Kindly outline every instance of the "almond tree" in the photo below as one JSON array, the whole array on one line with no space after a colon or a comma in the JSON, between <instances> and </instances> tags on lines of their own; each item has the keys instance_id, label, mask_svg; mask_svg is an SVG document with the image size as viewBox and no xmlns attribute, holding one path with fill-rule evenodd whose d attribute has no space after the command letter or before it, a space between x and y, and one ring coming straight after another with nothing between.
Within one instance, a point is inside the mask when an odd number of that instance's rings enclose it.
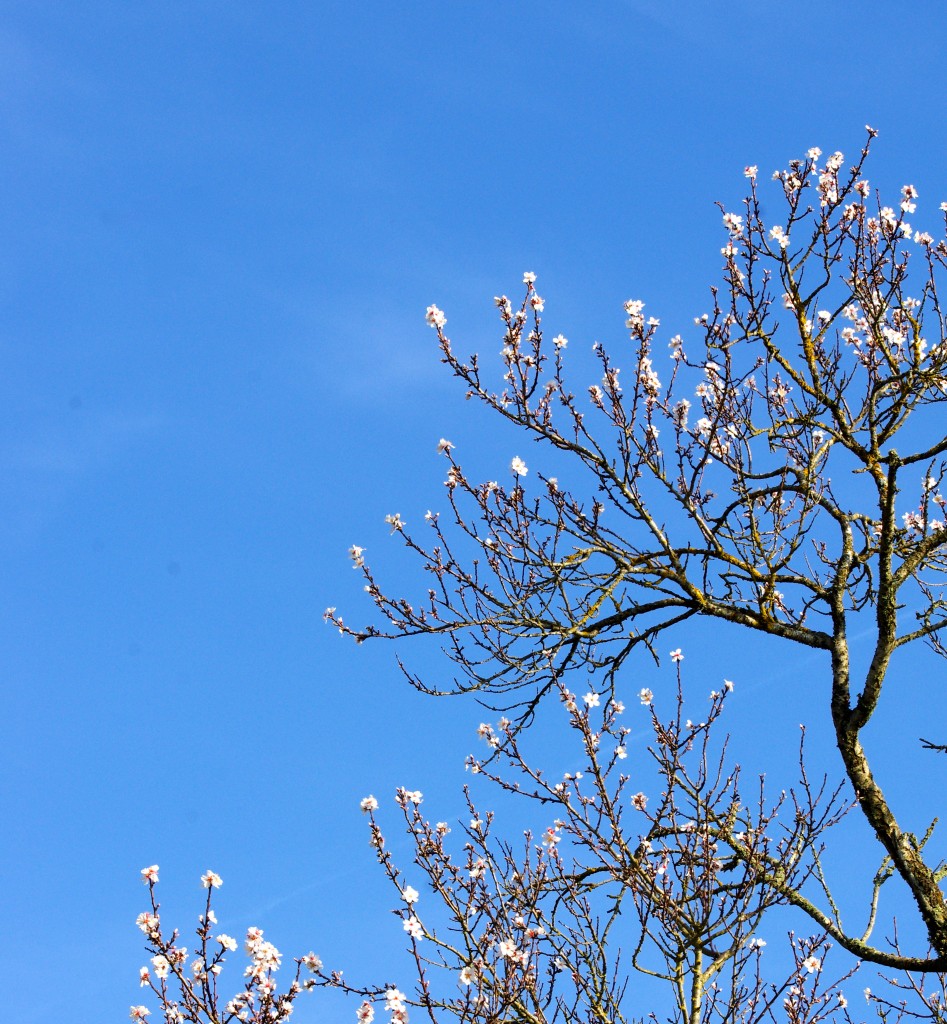
<instances>
[{"instance_id":1,"label":"almond tree","mask_svg":"<svg viewBox=\"0 0 947 1024\"><path fill-rule=\"evenodd\" d=\"M390 880L417 981L410 995L394 984L358 986L339 971L327 971L314 952L298 958L290 984L281 992L277 978L283 955L255 926L247 930L245 948L251 962L236 994L220 978L239 943L220 927L210 899L221 878L209 871L201 879L208 891L192 951L162 921L157 897L158 865L142 870L152 905L137 918L150 960L139 970L141 984L155 994L166 1024L263 1024L288 1020L302 991L334 986L360 998L356 1020L370 1024L380 1003L394 1024L407 1024L410 1005L433 1021L555 1023L641 1020L643 995L635 979L648 975L668 988L672 1021L750 1024L781 1018L796 1024L814 1024L835 1014L848 1020L843 985L854 969L830 981L824 969L830 945L823 936L789 937L789 957L763 971L765 942L754 933L766 914L785 900L776 887L760 884L760 876L779 870L785 886L801 889L811 878L820 884L822 836L845 814L838 792L811 786L803 769L799 787L768 806L761 788L748 800L742 796L739 770L727 770L725 750L711 740L731 691L712 692L705 722L686 721L680 684L671 718L661 719L652 691L642 690L634 712L651 717L652 790L629 794L631 780L647 778L647 764L625 770L630 717L621 701L590 691L580 699L560 685L559 702L573 743L588 765L587 770L550 778L524 751L525 736L508 719L478 728L487 752L467 765L475 775L531 804L549 824L536 837L528 829L519 843L497 833L493 812L480 813L468 791L469 824L430 822L422 814L423 793L402 788L395 795L413 851L413 868L401 869L387 848L378 801L371 795L362 801L377 859ZM145 1021L151 1010L141 1004L131 1008L132 1020Z\"/></svg>"},{"instance_id":2,"label":"almond tree","mask_svg":"<svg viewBox=\"0 0 947 1024\"><path fill-rule=\"evenodd\" d=\"M637 299L625 304L633 363L624 377L603 346L596 346L599 381L576 393L566 378L567 339L546 338L535 275L527 273L520 301L497 297L503 345L498 383L476 358L455 356L441 309L428 307L444 363L471 397L545 448L563 482L513 457L508 482L468 480L452 443L442 440L450 515L426 515L431 540L423 543L397 514L386 520L431 577L421 601L395 596L375 577L359 545L349 551L380 614L375 624L355 629L329 608L325 617L357 641L425 635L439 638L458 670L453 686L505 715L478 728L484 752L469 759L468 823L427 820L421 792L399 788L396 797L413 864L396 862L376 797L363 799L372 847L391 887L417 979L409 994L394 984L359 985L309 953L283 995L274 981L281 954L251 928L245 986L233 999L218 998L218 975L236 940L211 934L209 901L200 920L194 962L162 928L155 893L157 867L144 869L153 905L139 920L152 961L141 973L169 1023L286 1020L304 989L336 986L358 997L357 1020L370 1024L379 1006L398 1024L415 1008L432 1022L544 1024L669 1019L683 1024L852 1021L843 986L861 963L878 964L889 985L868 995L873 1011L893 1024L904 1016L941 1022L947 1000L947 912L941 888L947 868L927 852L933 824L918 836L901 826L861 743L899 648L920 641L944 655L944 432L939 405L947 400L947 330L934 276L947 260L947 244L909 226L918 192L906 184L897 207L885 206L863 175L870 139L853 166L815 149L760 187L755 166L745 169L750 192L740 213L724 210L724 278L687 340L671 337L669 374L657 367L660 324ZM680 648L669 652L677 692L627 694L630 661L642 651L660 660L663 632L701 615L821 652L831 694L829 708L845 783L838 788L810 777L801 746L794 784L771 795L732 765L721 729L732 686L725 683L691 721ZM845 926L822 863L834 826L854 807L877 836L880 866L866 895L865 927ZM897 877L910 891L931 948L907 948L897 934L874 938L882 888ZM554 772L532 724L542 714L571 746L580 771ZM783 907L808 934L789 934L788 956L770 956L758 929ZM518 807L525 832L514 840L497 815L479 808L483 786ZM869 622L871 650L867 672L854 677L848 637ZM634 713L649 723L652 741L631 769L627 738ZM785 204L780 224L764 224L761 197L768 188ZM444 692L409 672L410 681L429 694Z\"/></svg>"},{"instance_id":3,"label":"almond tree","mask_svg":"<svg viewBox=\"0 0 947 1024\"><path fill-rule=\"evenodd\" d=\"M947 911L941 886L947 868L924 852L930 830L920 836L903 827L872 768L861 736L876 710L891 661L902 647L922 641L944 655L945 500L941 492L947 447L942 406L947 399L947 345L935 274L947 262L947 243L909 225L918 190L905 184L897 206L885 206L864 175L872 131L855 164L814 149L762 187L755 166L745 170L750 192L739 213L721 209L726 233L723 280L687 338L670 338L670 373L658 369L659 322L637 298L624 304L634 353L629 373L622 373L603 346L595 346L602 378L577 395L566 373L566 338L547 338L534 273L525 274L521 300L496 297L504 335L498 383L477 356L459 357L446 332L446 315L434 305L426 311L446 365L471 397L545 448L584 490L572 490L548 474L528 488L526 460L513 457L509 483L468 480L451 442L442 440L450 516L427 515L431 541L422 542L397 514L387 520L432 578L426 597L412 601L393 594L375 577L358 545L349 551L382 618L375 624L353 629L331 608L326 618L359 641L427 634L439 636L459 672L453 686L509 710L511 743L576 674L597 679L601 692L614 693L627 660L640 648L656 656L661 633L696 616L719 620L824 653L834 737L851 793L880 844L881 867L869 900L873 922L880 884L895 874L907 885L929 938L930 950L903 952L845 928L830 894L812 898L787 874L737 843L731 853L760 885L801 910L829 939L863 961L922 974L947 969ZM866 672L854 678L850 657L850 626L870 622L871 661ZM763 223L762 192L780 193L781 223ZM422 691L440 692L409 673Z\"/></svg>"},{"instance_id":4,"label":"almond tree","mask_svg":"<svg viewBox=\"0 0 947 1024\"><path fill-rule=\"evenodd\" d=\"M812 879L820 885L822 837L848 809L823 784L813 788L803 770L799 787L767 807L762 788L750 799L742 797L739 769L727 770L725 752L710 741L730 691L713 692L706 722L686 721L680 688L672 717L662 720L647 689L640 692L653 728L651 792L629 793L631 780L646 777L647 764L627 770L625 704L590 691L580 699L560 684L558 696L587 770L554 777L535 767L522 745L527 738L507 719L478 729L490 752L467 766L496 787L527 801L552 821L537 837L527 829L521 845L497 837L493 813L480 814L468 791L469 821L460 840L450 843L448 822L430 823L419 810L423 794L400 789L397 796L414 849L414 867L402 871L388 851L373 796L363 801L378 858L404 905L399 912L410 941L418 983L411 1001L432 1020L547 1022L624 1021L655 1017L655 991L641 992L641 975L664 982L670 1021L754 1023L778 1018L811 1024L835 1013L847 1019L843 984L854 970L830 982L823 970L829 947L824 935L790 939L788 960L762 971L763 940L754 932L773 907L786 902L778 887L761 884L761 877L779 870L785 888L800 890ZM407 880L418 876L435 899L424 897Z\"/></svg>"}]
</instances>

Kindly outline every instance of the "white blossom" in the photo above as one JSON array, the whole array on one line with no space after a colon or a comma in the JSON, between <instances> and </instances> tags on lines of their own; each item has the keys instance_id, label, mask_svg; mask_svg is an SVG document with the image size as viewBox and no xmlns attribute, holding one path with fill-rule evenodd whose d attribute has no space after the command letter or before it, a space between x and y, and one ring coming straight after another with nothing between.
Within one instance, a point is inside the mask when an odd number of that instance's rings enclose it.
<instances>
[{"instance_id":1,"label":"white blossom","mask_svg":"<svg viewBox=\"0 0 947 1024\"><path fill-rule=\"evenodd\" d=\"M426 319L429 325L437 329L442 328L446 323L446 315L435 305L430 305L426 311Z\"/></svg>"}]
</instances>

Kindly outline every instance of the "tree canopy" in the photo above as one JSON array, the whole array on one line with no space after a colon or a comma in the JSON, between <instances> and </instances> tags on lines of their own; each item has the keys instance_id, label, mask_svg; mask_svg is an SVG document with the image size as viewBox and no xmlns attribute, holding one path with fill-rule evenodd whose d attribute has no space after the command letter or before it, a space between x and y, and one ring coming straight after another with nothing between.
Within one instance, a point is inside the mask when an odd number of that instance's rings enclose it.
<instances>
[{"instance_id":1,"label":"tree canopy","mask_svg":"<svg viewBox=\"0 0 947 1024\"><path fill-rule=\"evenodd\" d=\"M426 515L426 541L397 514L387 520L430 577L426 594L405 598L375 574L359 545L349 551L379 614L373 623L355 628L330 608L325 617L358 642L426 635L438 638L457 670L451 687L437 686L405 668L414 685L431 694L466 691L505 717L479 728L488 751L467 763L475 775L549 818L548 828L518 844L495 832L494 818L467 793L471 817L459 849L451 849L450 824L424 818L421 793L400 789L397 797L419 870L437 909L422 915L419 894L389 850L374 796L363 801L377 858L396 889L419 983L411 997L392 986L359 987L316 966L312 982L361 993L360 1021L368 1022L381 1001L397 1024L414 1004L433 1021L622 1021L650 1015L635 997L635 973L666 981L673 993L671 1019L691 1022L850 1019L841 985L861 963L887 969L896 997L868 996L879 1014L941 1019L947 964L946 865L927 851L934 826L911 832L876 776L864 732L877 710L892 659L907 645L922 643L944 655L947 516L942 488L947 448L947 326L936 281L947 260L947 243L911 226L919 192L909 183L889 206L865 176L873 130L855 162L814 149L763 183L755 166L744 169L749 192L739 212L723 208L723 277L691 331L671 336L664 365L661 323L637 297L624 304L629 341L620 360L596 343L599 380L584 389L571 381L568 339L544 327L545 305L530 271L519 298L495 297L503 343L499 367L456 354L442 309L427 308L444 363L470 398L523 432L506 481L472 481L451 441L441 440L450 513ZM626 771L626 668L636 651L660 660L663 633L701 616L824 653L826 704L845 781L839 788L810 776L803 745L796 781L775 797L745 783L720 737L730 686L714 692L703 722L686 718L680 649L668 655L677 684L673 714L645 688L635 696L650 717L650 757L658 789L638 792ZM867 925L844 923L821 863L830 832L851 809L864 817L877 840L879 867L865 899ZM880 893L893 877L905 883L930 948L903 948L897 934L875 937ZM585 771L555 777L530 748L530 729L549 706L584 757ZM791 957L779 978L765 972L758 924L777 905L789 906L815 934L790 940ZM554 451L563 478L531 470L528 440ZM824 971L833 945L850 954L834 981ZM854 622L868 669L853 668ZM773 197L783 204L776 220L763 213Z\"/></svg>"}]
</instances>

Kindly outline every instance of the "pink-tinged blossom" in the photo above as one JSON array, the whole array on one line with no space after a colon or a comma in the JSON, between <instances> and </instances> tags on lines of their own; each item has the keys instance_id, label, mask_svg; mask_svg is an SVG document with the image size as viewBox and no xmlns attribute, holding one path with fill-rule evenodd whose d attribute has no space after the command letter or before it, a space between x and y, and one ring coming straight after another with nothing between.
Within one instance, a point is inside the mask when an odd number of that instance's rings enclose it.
<instances>
[{"instance_id":1,"label":"pink-tinged blossom","mask_svg":"<svg viewBox=\"0 0 947 1024\"><path fill-rule=\"evenodd\" d=\"M509 959L515 960L519 959L519 952L515 943L512 939L500 940L497 946L497 950L500 956Z\"/></svg>"},{"instance_id":2,"label":"pink-tinged blossom","mask_svg":"<svg viewBox=\"0 0 947 1024\"><path fill-rule=\"evenodd\" d=\"M523 283L528 285L532 285L537 280L537 275L533 272L525 272L523 276Z\"/></svg>"},{"instance_id":3,"label":"pink-tinged blossom","mask_svg":"<svg viewBox=\"0 0 947 1024\"><path fill-rule=\"evenodd\" d=\"M744 168L744 176L749 179L756 179L758 172L758 167L755 165L751 165Z\"/></svg>"},{"instance_id":4,"label":"pink-tinged blossom","mask_svg":"<svg viewBox=\"0 0 947 1024\"><path fill-rule=\"evenodd\" d=\"M352 545L348 551L349 556L353 562L353 568L359 568L365 565L363 555L365 550L363 547L356 545Z\"/></svg>"},{"instance_id":5,"label":"pink-tinged blossom","mask_svg":"<svg viewBox=\"0 0 947 1024\"><path fill-rule=\"evenodd\" d=\"M888 232L892 232L896 226L898 218L893 209L888 206L883 206L879 212L879 218L884 229Z\"/></svg>"},{"instance_id":6,"label":"pink-tinged blossom","mask_svg":"<svg viewBox=\"0 0 947 1024\"><path fill-rule=\"evenodd\" d=\"M913 512L908 512L903 515L903 520L905 529L912 530L923 530L923 518L919 513Z\"/></svg>"},{"instance_id":7,"label":"pink-tinged blossom","mask_svg":"<svg viewBox=\"0 0 947 1024\"><path fill-rule=\"evenodd\" d=\"M743 221L742 217L734 213L725 213L722 218L724 226L734 235L739 235L743 230Z\"/></svg>"},{"instance_id":8,"label":"pink-tinged blossom","mask_svg":"<svg viewBox=\"0 0 947 1024\"><path fill-rule=\"evenodd\" d=\"M361 1024L370 1024L374 1020L375 1012L371 1003L366 1000L361 1005L356 1012L357 1021Z\"/></svg>"},{"instance_id":9,"label":"pink-tinged blossom","mask_svg":"<svg viewBox=\"0 0 947 1024\"><path fill-rule=\"evenodd\" d=\"M691 404L688 400L681 398L674 406L672 412L672 417L674 424L685 431L687 428L687 419Z\"/></svg>"},{"instance_id":10,"label":"pink-tinged blossom","mask_svg":"<svg viewBox=\"0 0 947 1024\"><path fill-rule=\"evenodd\" d=\"M360 809L365 813L367 813L378 809L378 801L372 794L360 800Z\"/></svg>"},{"instance_id":11,"label":"pink-tinged blossom","mask_svg":"<svg viewBox=\"0 0 947 1024\"><path fill-rule=\"evenodd\" d=\"M670 657L672 662L679 663L684 660L684 656L681 649L679 648L670 652Z\"/></svg>"},{"instance_id":12,"label":"pink-tinged blossom","mask_svg":"<svg viewBox=\"0 0 947 1024\"><path fill-rule=\"evenodd\" d=\"M785 233L783 228L778 225L774 225L770 230L770 238L774 240L779 245L781 249L786 249L789 244L789 236Z\"/></svg>"},{"instance_id":13,"label":"pink-tinged blossom","mask_svg":"<svg viewBox=\"0 0 947 1024\"><path fill-rule=\"evenodd\" d=\"M436 329L442 328L446 323L446 315L437 306L432 304L426 310L426 320L429 325Z\"/></svg>"},{"instance_id":14,"label":"pink-tinged blossom","mask_svg":"<svg viewBox=\"0 0 947 1024\"><path fill-rule=\"evenodd\" d=\"M385 1009L389 1012L403 1012L405 1009L405 1001L406 997L404 993L394 987L386 989L385 996Z\"/></svg>"},{"instance_id":15,"label":"pink-tinged blossom","mask_svg":"<svg viewBox=\"0 0 947 1024\"><path fill-rule=\"evenodd\" d=\"M510 468L513 473L518 476L524 476L528 474L528 469L524 461L519 456L515 456L511 461Z\"/></svg>"},{"instance_id":16,"label":"pink-tinged blossom","mask_svg":"<svg viewBox=\"0 0 947 1024\"><path fill-rule=\"evenodd\" d=\"M159 928L159 919L157 915L147 911L138 915L136 919L136 924L144 934L149 935L157 932Z\"/></svg>"},{"instance_id":17,"label":"pink-tinged blossom","mask_svg":"<svg viewBox=\"0 0 947 1024\"><path fill-rule=\"evenodd\" d=\"M652 690L648 688L642 688L639 692L639 699L642 705L646 706L650 706L652 703L654 695Z\"/></svg>"},{"instance_id":18,"label":"pink-tinged blossom","mask_svg":"<svg viewBox=\"0 0 947 1024\"><path fill-rule=\"evenodd\" d=\"M477 978L477 971L473 966L469 965L463 967L459 973L459 980L460 984L470 987Z\"/></svg>"},{"instance_id":19,"label":"pink-tinged blossom","mask_svg":"<svg viewBox=\"0 0 947 1024\"><path fill-rule=\"evenodd\" d=\"M477 730L478 737L489 742L495 739L493 728L489 723L480 723Z\"/></svg>"},{"instance_id":20,"label":"pink-tinged blossom","mask_svg":"<svg viewBox=\"0 0 947 1024\"><path fill-rule=\"evenodd\" d=\"M614 698L611 702L613 711L617 714L622 714L625 710L625 706L623 702Z\"/></svg>"},{"instance_id":21,"label":"pink-tinged blossom","mask_svg":"<svg viewBox=\"0 0 947 1024\"><path fill-rule=\"evenodd\" d=\"M322 970L323 963L320 957L312 952L302 957L300 961L310 972L317 973Z\"/></svg>"},{"instance_id":22,"label":"pink-tinged blossom","mask_svg":"<svg viewBox=\"0 0 947 1024\"><path fill-rule=\"evenodd\" d=\"M261 940L247 945L247 950L253 958L253 964L248 973L260 978L270 971L279 970L282 954L271 942Z\"/></svg>"},{"instance_id":23,"label":"pink-tinged blossom","mask_svg":"<svg viewBox=\"0 0 947 1024\"><path fill-rule=\"evenodd\" d=\"M535 312L543 312L544 308L544 300L539 295L534 293L530 298L530 304Z\"/></svg>"},{"instance_id":24,"label":"pink-tinged blossom","mask_svg":"<svg viewBox=\"0 0 947 1024\"><path fill-rule=\"evenodd\" d=\"M222 884L222 879L219 875L212 871L208 870L205 874L201 876L201 881L204 888L219 888Z\"/></svg>"},{"instance_id":25,"label":"pink-tinged blossom","mask_svg":"<svg viewBox=\"0 0 947 1024\"><path fill-rule=\"evenodd\" d=\"M216 937L216 941L220 944L222 948L232 952L236 950L238 946L237 940L227 934L223 933Z\"/></svg>"},{"instance_id":26,"label":"pink-tinged blossom","mask_svg":"<svg viewBox=\"0 0 947 1024\"><path fill-rule=\"evenodd\" d=\"M653 368L651 359L646 357L642 357L639 363L637 377L645 392L655 398L658 394L661 386L659 376Z\"/></svg>"},{"instance_id":27,"label":"pink-tinged blossom","mask_svg":"<svg viewBox=\"0 0 947 1024\"><path fill-rule=\"evenodd\" d=\"M402 898L404 902L410 905L416 903L419 898L419 893L413 886L407 885L402 891Z\"/></svg>"},{"instance_id":28,"label":"pink-tinged blossom","mask_svg":"<svg viewBox=\"0 0 947 1024\"><path fill-rule=\"evenodd\" d=\"M561 841L561 837L558 833L558 826L549 826L543 834L542 845L552 849Z\"/></svg>"},{"instance_id":29,"label":"pink-tinged blossom","mask_svg":"<svg viewBox=\"0 0 947 1024\"><path fill-rule=\"evenodd\" d=\"M437 452L440 454L449 453L454 447L453 443L444 438L441 438L438 443L437 448Z\"/></svg>"},{"instance_id":30,"label":"pink-tinged blossom","mask_svg":"<svg viewBox=\"0 0 947 1024\"><path fill-rule=\"evenodd\" d=\"M146 1007L142 1005L137 1006L132 1006L130 1009L130 1018L134 1021L144 1021L146 1017L150 1015L151 1011Z\"/></svg>"},{"instance_id":31,"label":"pink-tinged blossom","mask_svg":"<svg viewBox=\"0 0 947 1024\"><path fill-rule=\"evenodd\" d=\"M559 334L553 338L553 344L556 349L563 349L567 347L568 343L568 339L561 334Z\"/></svg>"},{"instance_id":32,"label":"pink-tinged blossom","mask_svg":"<svg viewBox=\"0 0 947 1024\"><path fill-rule=\"evenodd\" d=\"M169 960L164 956L159 954L152 958L151 962L154 968L154 972L156 977L163 980L168 978L171 966Z\"/></svg>"},{"instance_id":33,"label":"pink-tinged blossom","mask_svg":"<svg viewBox=\"0 0 947 1024\"><path fill-rule=\"evenodd\" d=\"M838 190L837 169L827 163L825 171L819 175L818 189L820 194L820 205L824 207L837 203L839 198ZM841 153L836 155L841 157Z\"/></svg>"},{"instance_id":34,"label":"pink-tinged blossom","mask_svg":"<svg viewBox=\"0 0 947 1024\"><path fill-rule=\"evenodd\" d=\"M139 971L140 981L140 987L145 987L150 985L151 981L149 969L145 966L142 966Z\"/></svg>"},{"instance_id":35,"label":"pink-tinged blossom","mask_svg":"<svg viewBox=\"0 0 947 1024\"><path fill-rule=\"evenodd\" d=\"M724 679L724 690L727 692L732 692L734 688L734 683L730 680Z\"/></svg>"},{"instance_id":36,"label":"pink-tinged blossom","mask_svg":"<svg viewBox=\"0 0 947 1024\"><path fill-rule=\"evenodd\" d=\"M141 870L142 881L146 884L155 884L159 881L158 876L159 866L156 864Z\"/></svg>"},{"instance_id":37,"label":"pink-tinged blossom","mask_svg":"<svg viewBox=\"0 0 947 1024\"><path fill-rule=\"evenodd\" d=\"M806 969L807 973L813 973L817 971L821 968L821 959L815 956L810 956L802 961L802 966Z\"/></svg>"},{"instance_id":38,"label":"pink-tinged blossom","mask_svg":"<svg viewBox=\"0 0 947 1024\"><path fill-rule=\"evenodd\" d=\"M643 811L646 809L647 803L647 796L642 792L638 792L632 796L631 801L633 806L636 810Z\"/></svg>"},{"instance_id":39,"label":"pink-tinged blossom","mask_svg":"<svg viewBox=\"0 0 947 1024\"><path fill-rule=\"evenodd\" d=\"M400 513L385 515L385 523L391 527L391 533L402 531L405 525L404 521L400 518Z\"/></svg>"},{"instance_id":40,"label":"pink-tinged blossom","mask_svg":"<svg viewBox=\"0 0 947 1024\"><path fill-rule=\"evenodd\" d=\"M412 915L405 920L403 924L403 928L410 937L415 940L420 940L424 938L423 928L419 920Z\"/></svg>"}]
</instances>

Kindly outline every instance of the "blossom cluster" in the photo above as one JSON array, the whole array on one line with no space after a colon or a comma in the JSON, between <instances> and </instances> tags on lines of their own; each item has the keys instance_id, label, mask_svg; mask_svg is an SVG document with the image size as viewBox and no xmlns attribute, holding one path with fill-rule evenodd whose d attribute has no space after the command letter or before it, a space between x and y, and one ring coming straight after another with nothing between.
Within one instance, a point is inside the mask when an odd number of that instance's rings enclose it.
<instances>
[{"instance_id":1,"label":"blossom cluster","mask_svg":"<svg viewBox=\"0 0 947 1024\"><path fill-rule=\"evenodd\" d=\"M400 788L395 795L420 881L397 867L374 795L363 799L374 854L397 892L397 918L420 974L413 996L392 987L366 996L356 1016L369 1022L381 1004L399 1022L412 1005L465 1020L525 1018L525 1007L565 1007L563 1019L623 1020L624 980L607 957L617 933L642 928L630 941L642 970L701 988L701 1020L760 1020L781 1002L791 1022L814 1024L846 1009L844 992L823 982L828 947L821 936L792 942L792 966L784 983L763 983L758 968L766 942L757 931L773 905L829 906L811 914L843 946L866 948L869 936L845 936L821 868L822 837L844 814L844 797L809 782L800 753L800 782L770 802L749 796L718 737L709 739L734 691L732 680L718 682L693 719L684 714L684 652L657 638L692 616L703 616L822 649L829 635L838 651L848 642L838 617L878 606L920 608L911 639L941 640L947 584L947 515L940 489L947 453L937 405L947 400L947 338L933 274L947 263L947 246L920 227L925 209L913 184L885 206L863 173L869 145L853 163L815 147L774 175L786 201L772 218L754 164L744 170L750 193L740 208L721 207L723 284L712 291L710 307L664 344L661 321L640 297L625 301L621 366L598 341L580 386L566 381L578 347L544 325L547 307L529 270L519 299L495 296L503 336L494 381L479 357L455 358L439 307L425 311L445 362L467 394L544 446L564 480L544 476L541 456L508 452L506 480L469 481L445 437L435 447L447 461L445 510L424 515L430 545L410 536L399 514L386 521L422 562L431 584L419 603L385 593L356 545L349 554L386 623L355 632L330 610L327 618L356 639L437 634L459 669L452 687L516 718L480 722L471 789L491 782L513 801L533 801L522 848L497 837L492 814L478 812L468 791L469 818L453 828L426 820L421 792ZM878 834L890 817L863 785L858 713L838 749ZM532 721L548 712L575 743L571 755L557 747L555 769L533 763ZM667 681L679 688L676 711L660 676L641 678L622 693L637 648L671 663ZM883 843L920 908L938 886L913 871L926 854L898 866L899 831ZM918 411L933 418L934 440L906 457L904 422ZM916 509L893 508L911 472L925 474ZM594 493L578 497L569 490L569 462L594 481ZM443 990L433 978L442 967L448 979ZM909 264L921 279L908 287Z\"/></svg>"},{"instance_id":2,"label":"blossom cluster","mask_svg":"<svg viewBox=\"0 0 947 1024\"><path fill-rule=\"evenodd\" d=\"M139 986L149 988L156 997L166 1024L199 1024L226 1019L255 1024L277 1024L290 1018L297 995L327 981L322 974L322 961L316 954L310 953L296 960L296 971L286 990L281 993L276 976L282 964L282 954L272 943L264 939L262 930L254 926L247 930L244 948L250 961L243 973L244 987L229 999L219 996L217 982L229 955L238 949L238 941L224 931L215 932L218 921L211 904L211 892L223 884L220 875L210 870L201 876L201 884L207 891L204 911L199 917L194 950L179 944L177 929L169 935L163 931L156 894L159 877L159 865L150 865L141 871L142 880L149 888L151 908L138 915L135 923L146 938L151 961L139 970ZM152 1012L145 1004L130 1007L131 1020L146 1021ZM303 967L311 975L303 978Z\"/></svg>"}]
</instances>

